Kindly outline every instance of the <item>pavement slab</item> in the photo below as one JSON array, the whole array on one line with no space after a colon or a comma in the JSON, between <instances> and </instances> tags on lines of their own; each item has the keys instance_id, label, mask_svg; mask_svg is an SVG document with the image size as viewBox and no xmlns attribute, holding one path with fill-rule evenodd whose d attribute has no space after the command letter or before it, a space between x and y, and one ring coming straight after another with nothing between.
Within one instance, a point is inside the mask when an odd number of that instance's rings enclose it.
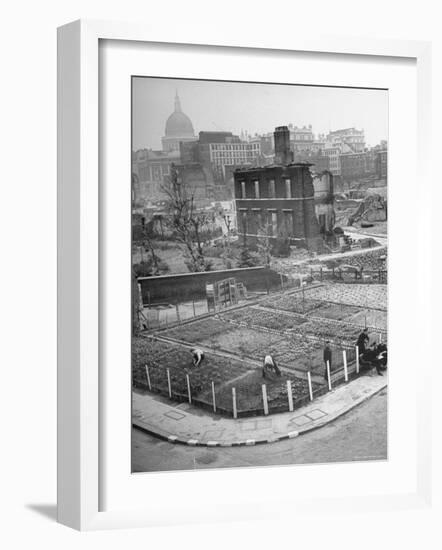
<instances>
[{"instance_id":1,"label":"pavement slab","mask_svg":"<svg viewBox=\"0 0 442 550\"><path fill-rule=\"evenodd\" d=\"M269 443L298 436L309 431L322 427L382 390L388 385L388 375L382 376L361 376L332 390L308 404L291 412L237 419L221 417L209 412L204 412L190 404L178 407L163 397L149 393L133 392L133 426L139 429L175 444L180 443L195 446L207 446L254 445L260 443Z\"/></svg>"}]
</instances>

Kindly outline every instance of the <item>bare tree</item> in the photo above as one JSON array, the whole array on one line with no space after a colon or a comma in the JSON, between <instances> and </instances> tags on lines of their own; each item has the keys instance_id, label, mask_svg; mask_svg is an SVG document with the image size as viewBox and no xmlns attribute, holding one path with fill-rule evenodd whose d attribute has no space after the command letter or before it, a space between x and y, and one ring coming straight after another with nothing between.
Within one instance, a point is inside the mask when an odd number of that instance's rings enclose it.
<instances>
[{"instance_id":1,"label":"bare tree","mask_svg":"<svg viewBox=\"0 0 442 550\"><path fill-rule=\"evenodd\" d=\"M222 239L223 252L222 257L224 264L229 270L232 266L232 261L234 258L234 254L232 248L232 222L231 218L226 210L220 205L216 210L216 215L221 221L225 228L225 232Z\"/></svg>"},{"instance_id":2,"label":"bare tree","mask_svg":"<svg viewBox=\"0 0 442 550\"><path fill-rule=\"evenodd\" d=\"M272 247L269 232L270 234L270 224L266 222L261 224L258 228L257 235L258 235L257 242L257 247L259 256L265 265L269 267L271 260L271 249Z\"/></svg>"},{"instance_id":3,"label":"bare tree","mask_svg":"<svg viewBox=\"0 0 442 550\"><path fill-rule=\"evenodd\" d=\"M171 230L175 233L177 240L185 246L185 253L187 257L187 265L190 270L196 272L211 270L211 261L204 256L204 242L203 235L209 231L211 222L213 222L213 212L206 212L198 210L195 203L195 190L188 186L184 185L174 164L172 164L170 175L164 182L162 186L162 190L167 197L167 204L168 216L165 221L170 225Z\"/></svg>"},{"instance_id":4,"label":"bare tree","mask_svg":"<svg viewBox=\"0 0 442 550\"><path fill-rule=\"evenodd\" d=\"M143 246L146 252L150 253L152 260L153 270L153 274L155 275L159 274L160 270L160 260L155 251L151 230L152 220L147 224L143 221L143 228L142 232L143 236Z\"/></svg>"}]
</instances>

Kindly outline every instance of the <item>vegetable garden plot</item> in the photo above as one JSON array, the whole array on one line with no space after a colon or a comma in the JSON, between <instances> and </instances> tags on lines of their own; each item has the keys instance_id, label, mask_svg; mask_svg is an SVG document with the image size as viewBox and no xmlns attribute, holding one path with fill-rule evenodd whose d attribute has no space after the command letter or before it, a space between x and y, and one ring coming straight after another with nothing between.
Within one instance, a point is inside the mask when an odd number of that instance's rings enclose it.
<instances>
[{"instance_id":1,"label":"vegetable garden plot","mask_svg":"<svg viewBox=\"0 0 442 550\"><path fill-rule=\"evenodd\" d=\"M265 328L278 331L284 331L289 330L305 322L304 318L291 315L287 315L280 311L276 312L252 307L246 307L219 314L219 318L247 324L247 325Z\"/></svg>"},{"instance_id":2,"label":"vegetable garden plot","mask_svg":"<svg viewBox=\"0 0 442 550\"><path fill-rule=\"evenodd\" d=\"M338 320L348 320L353 316L364 311L361 307L343 304L330 303L319 300L315 300L308 298L303 300L302 293L289 294L276 300L266 300L262 305L269 308L301 314L312 315L318 317L323 317Z\"/></svg>"},{"instance_id":3,"label":"vegetable garden plot","mask_svg":"<svg viewBox=\"0 0 442 550\"><path fill-rule=\"evenodd\" d=\"M352 305L363 308L375 308L387 310L387 285L377 284L366 285L362 284L349 284L341 283L339 284L329 284L305 290L305 295L307 299L321 300L340 303L348 305Z\"/></svg>"},{"instance_id":4,"label":"vegetable garden plot","mask_svg":"<svg viewBox=\"0 0 442 550\"><path fill-rule=\"evenodd\" d=\"M351 322L363 326L371 327L375 327L381 331L386 332L388 328L388 317L386 311L372 310L362 310L360 313L356 314L348 320Z\"/></svg>"},{"instance_id":5,"label":"vegetable garden plot","mask_svg":"<svg viewBox=\"0 0 442 550\"><path fill-rule=\"evenodd\" d=\"M231 330L234 330L235 327L227 323L213 317L206 317L206 318L189 322L161 332L161 334L174 339L192 343L201 342L207 340L214 339L218 336L227 333Z\"/></svg>"},{"instance_id":6,"label":"vegetable garden plot","mask_svg":"<svg viewBox=\"0 0 442 550\"><path fill-rule=\"evenodd\" d=\"M273 353L280 347L283 336L270 333L264 333L251 329L227 324L231 329L230 331L208 339L201 342L200 344L216 349L232 353L240 357L250 358L260 360L268 353Z\"/></svg>"},{"instance_id":7,"label":"vegetable garden plot","mask_svg":"<svg viewBox=\"0 0 442 550\"><path fill-rule=\"evenodd\" d=\"M362 328L343 322L335 321L327 319L317 318L319 319L310 319L305 324L301 325L297 328L297 334L320 339L324 342L328 340L332 341L335 343L342 342L342 345L346 347L355 344L355 343Z\"/></svg>"},{"instance_id":8,"label":"vegetable garden plot","mask_svg":"<svg viewBox=\"0 0 442 550\"><path fill-rule=\"evenodd\" d=\"M293 400L295 408L299 400L305 400L308 396L308 385L306 381L298 378L284 375L280 377L275 376L263 378L260 368L248 373L243 377L225 385L217 391L216 399L219 406L227 410L232 410L232 388L235 387L236 393L236 402L238 411L258 411L263 410L262 388L262 384L266 385L269 411L273 408L279 409L288 410L287 384L287 380L291 380ZM312 384L314 391L321 386L316 384Z\"/></svg>"},{"instance_id":9,"label":"vegetable garden plot","mask_svg":"<svg viewBox=\"0 0 442 550\"><path fill-rule=\"evenodd\" d=\"M211 339L201 342L202 345L234 354L241 358L254 360L261 363L266 354L271 354L280 366L285 368L306 371L310 369L314 370L323 369L323 352L324 342L305 338L303 335L292 334L288 335L278 335L247 328L238 327L228 333L217 337L216 342ZM342 348L331 347L336 350L334 354L336 367L342 365Z\"/></svg>"},{"instance_id":10,"label":"vegetable garden plot","mask_svg":"<svg viewBox=\"0 0 442 550\"><path fill-rule=\"evenodd\" d=\"M237 322L241 322L254 327L259 327L265 329L270 329L283 332L288 331L294 335L316 338L322 340L324 345L326 340L330 340L336 343L342 342L345 347L353 345L357 338L361 328L352 324L325 318L314 318L307 316L284 314L282 311L274 311L250 307L248 307L220 314L220 319L231 319ZM282 341L290 336L281 334ZM229 337L233 334L229 332Z\"/></svg>"},{"instance_id":11,"label":"vegetable garden plot","mask_svg":"<svg viewBox=\"0 0 442 550\"><path fill-rule=\"evenodd\" d=\"M190 378L192 395L196 397L202 392L207 391L211 386L212 381L219 386L248 371L250 366L240 361L207 353L204 362L198 367L194 367L192 363L192 357L188 349L178 344L172 344L141 337L133 338L133 361L132 365L134 386L148 388L145 366L149 367L150 378L153 389L164 392L168 392L167 368L171 379L172 394L187 395L187 386L186 373Z\"/></svg>"}]
</instances>

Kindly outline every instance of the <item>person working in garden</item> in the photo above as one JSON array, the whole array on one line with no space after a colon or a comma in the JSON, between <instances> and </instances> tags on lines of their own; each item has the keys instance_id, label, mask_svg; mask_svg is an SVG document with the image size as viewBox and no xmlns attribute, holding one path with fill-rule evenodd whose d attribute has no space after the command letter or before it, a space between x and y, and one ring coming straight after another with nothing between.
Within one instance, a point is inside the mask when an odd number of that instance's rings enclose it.
<instances>
[{"instance_id":1,"label":"person working in garden","mask_svg":"<svg viewBox=\"0 0 442 550\"><path fill-rule=\"evenodd\" d=\"M201 349L197 348L194 348L190 350L192 354L193 358L193 367L197 367L201 364L204 359L204 353Z\"/></svg>"},{"instance_id":2,"label":"person working in garden","mask_svg":"<svg viewBox=\"0 0 442 550\"><path fill-rule=\"evenodd\" d=\"M357 344L359 351L360 355L364 353L369 342L368 329L369 328L364 328L364 329L360 334L357 340L356 346Z\"/></svg>"},{"instance_id":3,"label":"person working in garden","mask_svg":"<svg viewBox=\"0 0 442 550\"><path fill-rule=\"evenodd\" d=\"M281 372L277 365L275 360L272 355L268 354L264 357L264 359L262 373L263 378L265 378L267 373L271 370L277 374L275 375L281 376Z\"/></svg>"},{"instance_id":4,"label":"person working in garden","mask_svg":"<svg viewBox=\"0 0 442 550\"><path fill-rule=\"evenodd\" d=\"M378 375L382 376L383 375L381 371L384 366L383 363L383 353L385 353L381 343L378 347L374 342L370 347L363 352L362 358L363 364L367 364L368 368L375 367ZM380 346L382 351L378 350ZM386 355L385 357L385 365L386 363Z\"/></svg>"},{"instance_id":5,"label":"person working in garden","mask_svg":"<svg viewBox=\"0 0 442 550\"><path fill-rule=\"evenodd\" d=\"M332 364L332 353L329 340L328 342L327 340L323 353L323 358L325 366L324 378L328 383L328 374L327 363L329 363L330 372L331 372Z\"/></svg>"}]
</instances>

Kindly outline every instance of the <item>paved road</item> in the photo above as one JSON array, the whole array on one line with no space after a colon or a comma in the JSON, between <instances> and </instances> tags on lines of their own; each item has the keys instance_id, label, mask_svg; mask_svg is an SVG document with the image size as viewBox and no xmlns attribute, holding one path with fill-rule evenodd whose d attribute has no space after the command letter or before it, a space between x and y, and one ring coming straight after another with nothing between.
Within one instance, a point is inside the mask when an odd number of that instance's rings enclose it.
<instances>
[{"instance_id":1,"label":"paved road","mask_svg":"<svg viewBox=\"0 0 442 550\"><path fill-rule=\"evenodd\" d=\"M271 444L251 447L223 448L188 447L183 445L174 445L146 434L138 430L133 429L133 471L138 472L185 469L183 470L245 466L337 462L372 459L387 459L387 389L383 391L335 421L317 430L294 439Z\"/></svg>"}]
</instances>

